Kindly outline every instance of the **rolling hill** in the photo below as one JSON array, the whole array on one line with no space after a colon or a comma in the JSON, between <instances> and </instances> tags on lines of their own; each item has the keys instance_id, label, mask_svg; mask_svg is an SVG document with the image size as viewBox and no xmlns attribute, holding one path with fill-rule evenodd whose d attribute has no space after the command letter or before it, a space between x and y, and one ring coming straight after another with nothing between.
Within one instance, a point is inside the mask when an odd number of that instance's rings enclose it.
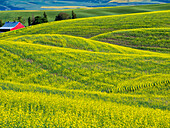
<instances>
[{"instance_id":1,"label":"rolling hill","mask_svg":"<svg viewBox=\"0 0 170 128\"><path fill-rule=\"evenodd\" d=\"M129 79L134 82L133 83L134 88L139 85L138 83L140 82L140 86L144 86L144 84L154 84L154 82L165 81L168 76L168 55L149 52L142 53L146 55L139 55L142 54L139 50L138 53L140 54L127 54L130 52L130 48L125 51L121 53L117 50L113 50L119 53L107 53L99 52L101 53L83 51L79 50L73 50L69 48L61 48L49 46L43 46L36 44L26 44L22 42L18 43L6 41L1 41L0 47L5 50L3 54L5 54L2 60L1 71L2 72L1 79L11 81L25 83L30 83L44 85L51 85L53 86L74 89L81 89L105 91L108 89L118 91L114 89L121 84L127 84L126 87L131 86ZM63 84L64 80L67 83L69 80L72 84ZM155 75L160 75L159 79L155 79ZM145 81L142 80L147 77L151 80ZM31 66L30 69L26 67L28 63ZM156 70L149 70L153 68L154 66ZM26 69L19 68L24 66ZM107 79L103 76L108 75ZM25 64L21 63L25 60ZM162 62L162 66L158 65ZM39 68L32 67L33 65ZM12 68L14 64L17 65ZM95 62L91 61L95 59ZM137 68L133 68L134 65ZM10 65L7 63L11 62ZM122 78L124 81L121 82ZM11 56L11 59L8 57ZM57 81L55 80L57 77Z\"/></svg>"},{"instance_id":2,"label":"rolling hill","mask_svg":"<svg viewBox=\"0 0 170 128\"><path fill-rule=\"evenodd\" d=\"M52 126L56 126L65 127L70 126L74 127L81 126L83 127L88 126L104 127L109 126L117 127L124 126L129 127L134 124L135 128L144 124L137 121L145 122L144 126L158 126L165 127L168 125L169 109L168 97L167 96L169 88L169 55L149 52L150 55L131 54L95 52L79 50L75 50L68 48L60 48L52 46L45 46L38 44L19 42L5 41L1 41L0 45L1 49L1 77L0 84L1 102L0 121L2 127L25 126ZM110 95L103 92L112 93L110 92L133 93L128 95L118 94ZM135 92L139 93L145 89L148 91L147 95L134 95ZM56 118L57 116L58 120L50 120ZM4 117L7 121L3 121ZM91 123L92 118L94 122ZM162 93L159 93L160 89ZM152 97L148 97L149 94ZM107 116L104 119L103 116Z\"/></svg>"},{"instance_id":3,"label":"rolling hill","mask_svg":"<svg viewBox=\"0 0 170 128\"><path fill-rule=\"evenodd\" d=\"M28 27L18 30L0 34L0 114L0 127L130 127L169 127L170 107L169 101L170 97L169 88L170 90L170 74L169 65L170 58L168 50L169 48L169 27L170 10L165 11L160 11L96 17L78 19L47 23ZM165 49L166 53L146 51L148 47L150 48ZM142 50L134 49L135 46L144 48ZM119 40L115 44L114 40L115 38ZM129 41L129 45L126 45L125 41ZM110 43L106 40L112 39ZM127 38L132 36L135 38Z\"/></svg>"},{"instance_id":4,"label":"rolling hill","mask_svg":"<svg viewBox=\"0 0 170 128\"><path fill-rule=\"evenodd\" d=\"M135 48L148 50L155 51L170 52L170 28L148 28L146 29L140 29L120 30L107 33L102 34L92 38L92 39L110 43L115 44L121 45L123 46L127 46Z\"/></svg>"},{"instance_id":5,"label":"rolling hill","mask_svg":"<svg viewBox=\"0 0 170 128\"><path fill-rule=\"evenodd\" d=\"M111 16L104 16L98 17L84 18L71 20L67 20L55 22L52 22L38 25L29 27L15 31L8 32L6 33L2 33L0 36L2 39L7 37L7 39L9 35L10 37L15 36L33 34L65 34L69 35L85 37L89 38L103 33L115 31L115 30L128 29L140 28L169 27L169 25L170 11L168 10L166 11L159 11L142 13L132 14L117 15Z\"/></svg>"},{"instance_id":6,"label":"rolling hill","mask_svg":"<svg viewBox=\"0 0 170 128\"><path fill-rule=\"evenodd\" d=\"M37 44L39 44L53 46L67 48L77 49L90 51L97 52L115 53L120 53L137 54L151 54L151 53L143 51L140 51L140 52L137 50L125 47L121 47L117 45L109 45L111 44L101 42L88 39L84 38L67 35L53 34L34 34L32 35L28 35L20 36L13 38L8 38L8 40L30 43ZM166 45L166 42L165 43Z\"/></svg>"},{"instance_id":7,"label":"rolling hill","mask_svg":"<svg viewBox=\"0 0 170 128\"><path fill-rule=\"evenodd\" d=\"M87 8L77 9L73 9L76 14L78 18L92 17L99 16L114 15L127 14L134 13L147 12L156 11L169 10L170 6L170 4L152 4L154 5L150 5L132 6L126 6L112 7L108 7L102 8L104 7ZM0 20L4 21L2 22L13 21L19 17L23 16L22 17L22 19L26 21L22 23L27 26L28 26L28 22L27 21L28 17L37 16L42 16L44 11L41 10L18 10L14 11L0 11ZM56 10L47 10L44 12L46 12L48 17L48 21L54 21L56 16L57 15L61 12L63 12L68 13L71 17L71 14L72 10L66 9L64 10L60 10L62 11Z\"/></svg>"}]
</instances>

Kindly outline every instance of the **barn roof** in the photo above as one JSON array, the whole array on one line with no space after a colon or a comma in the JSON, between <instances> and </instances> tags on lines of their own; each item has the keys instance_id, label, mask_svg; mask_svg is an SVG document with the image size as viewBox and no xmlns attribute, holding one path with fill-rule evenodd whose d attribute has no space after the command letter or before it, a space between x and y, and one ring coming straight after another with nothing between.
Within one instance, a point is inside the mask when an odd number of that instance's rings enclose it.
<instances>
[{"instance_id":1,"label":"barn roof","mask_svg":"<svg viewBox=\"0 0 170 128\"><path fill-rule=\"evenodd\" d=\"M14 27L20 22L4 22L6 23L2 26L5 27Z\"/></svg>"},{"instance_id":2,"label":"barn roof","mask_svg":"<svg viewBox=\"0 0 170 128\"><path fill-rule=\"evenodd\" d=\"M5 22L5 23L0 29L9 29L13 28L17 25L18 25L19 22Z\"/></svg>"}]
</instances>

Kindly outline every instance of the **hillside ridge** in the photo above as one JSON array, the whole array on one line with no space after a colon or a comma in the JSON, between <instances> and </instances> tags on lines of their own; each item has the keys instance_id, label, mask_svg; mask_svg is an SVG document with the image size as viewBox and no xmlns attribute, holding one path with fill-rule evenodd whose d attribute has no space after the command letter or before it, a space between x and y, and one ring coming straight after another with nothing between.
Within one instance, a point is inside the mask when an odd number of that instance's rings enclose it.
<instances>
[{"instance_id":1,"label":"hillside ridge","mask_svg":"<svg viewBox=\"0 0 170 128\"><path fill-rule=\"evenodd\" d=\"M170 10L166 10L168 11L163 11L147 12L143 13L127 14L120 15L104 16L85 18L84 18L69 20L59 21L46 23L37 25L14 31L3 33L0 34L1 39L5 38L7 36L17 36L20 34L24 35L33 34L59 34L63 34L77 36L85 37L89 38L93 36L95 36L102 33L110 32L114 30L127 29L140 28L144 28L161 27L169 27L168 18L170 18L169 16ZM153 16L152 20L149 16ZM120 22L123 20L125 22ZM125 20L126 21L128 22L126 24ZM158 19L161 18L161 20ZM154 24L151 23L155 22L154 23Z\"/></svg>"}]
</instances>

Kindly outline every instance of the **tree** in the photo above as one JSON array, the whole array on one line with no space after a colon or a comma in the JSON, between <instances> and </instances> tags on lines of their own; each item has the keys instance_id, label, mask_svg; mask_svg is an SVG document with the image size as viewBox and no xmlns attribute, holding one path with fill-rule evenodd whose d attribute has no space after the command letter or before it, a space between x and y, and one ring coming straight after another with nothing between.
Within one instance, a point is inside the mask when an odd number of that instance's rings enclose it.
<instances>
[{"instance_id":1,"label":"tree","mask_svg":"<svg viewBox=\"0 0 170 128\"><path fill-rule=\"evenodd\" d=\"M42 18L43 22L44 23L48 22L47 15L44 11L43 16L45 17Z\"/></svg>"},{"instance_id":2,"label":"tree","mask_svg":"<svg viewBox=\"0 0 170 128\"><path fill-rule=\"evenodd\" d=\"M35 18L33 14L32 17L32 21L30 22L34 23L35 22Z\"/></svg>"},{"instance_id":3,"label":"tree","mask_svg":"<svg viewBox=\"0 0 170 128\"><path fill-rule=\"evenodd\" d=\"M44 18L47 18L47 14L44 12L43 14Z\"/></svg>"},{"instance_id":4,"label":"tree","mask_svg":"<svg viewBox=\"0 0 170 128\"><path fill-rule=\"evenodd\" d=\"M14 20L22 23L25 24L25 19L21 18L23 17L21 16L17 18L17 21L16 19Z\"/></svg>"},{"instance_id":5,"label":"tree","mask_svg":"<svg viewBox=\"0 0 170 128\"><path fill-rule=\"evenodd\" d=\"M43 23L42 17L41 16L37 16L36 15L35 20L36 21L32 22L32 25L40 24Z\"/></svg>"},{"instance_id":6,"label":"tree","mask_svg":"<svg viewBox=\"0 0 170 128\"><path fill-rule=\"evenodd\" d=\"M42 23L47 23L49 21L47 19L43 17L42 19Z\"/></svg>"},{"instance_id":7,"label":"tree","mask_svg":"<svg viewBox=\"0 0 170 128\"><path fill-rule=\"evenodd\" d=\"M78 18L76 16L76 15L72 9L72 19Z\"/></svg>"},{"instance_id":8,"label":"tree","mask_svg":"<svg viewBox=\"0 0 170 128\"><path fill-rule=\"evenodd\" d=\"M43 16L44 17L38 16L34 17L34 15L32 15L32 20L30 16L28 19L28 25L31 26L29 25L34 25L48 22L47 17L47 15L44 11Z\"/></svg>"},{"instance_id":9,"label":"tree","mask_svg":"<svg viewBox=\"0 0 170 128\"><path fill-rule=\"evenodd\" d=\"M28 25L29 27L32 23L31 22L31 18L29 16L28 21Z\"/></svg>"},{"instance_id":10,"label":"tree","mask_svg":"<svg viewBox=\"0 0 170 128\"><path fill-rule=\"evenodd\" d=\"M62 12L57 15L59 16L56 16L55 21L63 20L70 19L72 18L69 16L69 14Z\"/></svg>"},{"instance_id":11,"label":"tree","mask_svg":"<svg viewBox=\"0 0 170 128\"><path fill-rule=\"evenodd\" d=\"M1 19L0 21L0 26L1 28L4 24Z\"/></svg>"},{"instance_id":12,"label":"tree","mask_svg":"<svg viewBox=\"0 0 170 128\"><path fill-rule=\"evenodd\" d=\"M17 18L18 21L22 23L22 16L21 16Z\"/></svg>"}]
</instances>

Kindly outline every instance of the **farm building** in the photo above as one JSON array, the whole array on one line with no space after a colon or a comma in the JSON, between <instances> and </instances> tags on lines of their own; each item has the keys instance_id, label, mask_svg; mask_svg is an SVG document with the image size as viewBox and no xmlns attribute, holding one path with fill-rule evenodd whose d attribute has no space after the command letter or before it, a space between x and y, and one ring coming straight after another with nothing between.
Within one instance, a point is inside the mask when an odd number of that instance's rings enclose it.
<instances>
[{"instance_id":1,"label":"farm building","mask_svg":"<svg viewBox=\"0 0 170 128\"><path fill-rule=\"evenodd\" d=\"M0 28L0 32L3 32L15 30L26 27L19 22L7 22L1 27Z\"/></svg>"}]
</instances>

